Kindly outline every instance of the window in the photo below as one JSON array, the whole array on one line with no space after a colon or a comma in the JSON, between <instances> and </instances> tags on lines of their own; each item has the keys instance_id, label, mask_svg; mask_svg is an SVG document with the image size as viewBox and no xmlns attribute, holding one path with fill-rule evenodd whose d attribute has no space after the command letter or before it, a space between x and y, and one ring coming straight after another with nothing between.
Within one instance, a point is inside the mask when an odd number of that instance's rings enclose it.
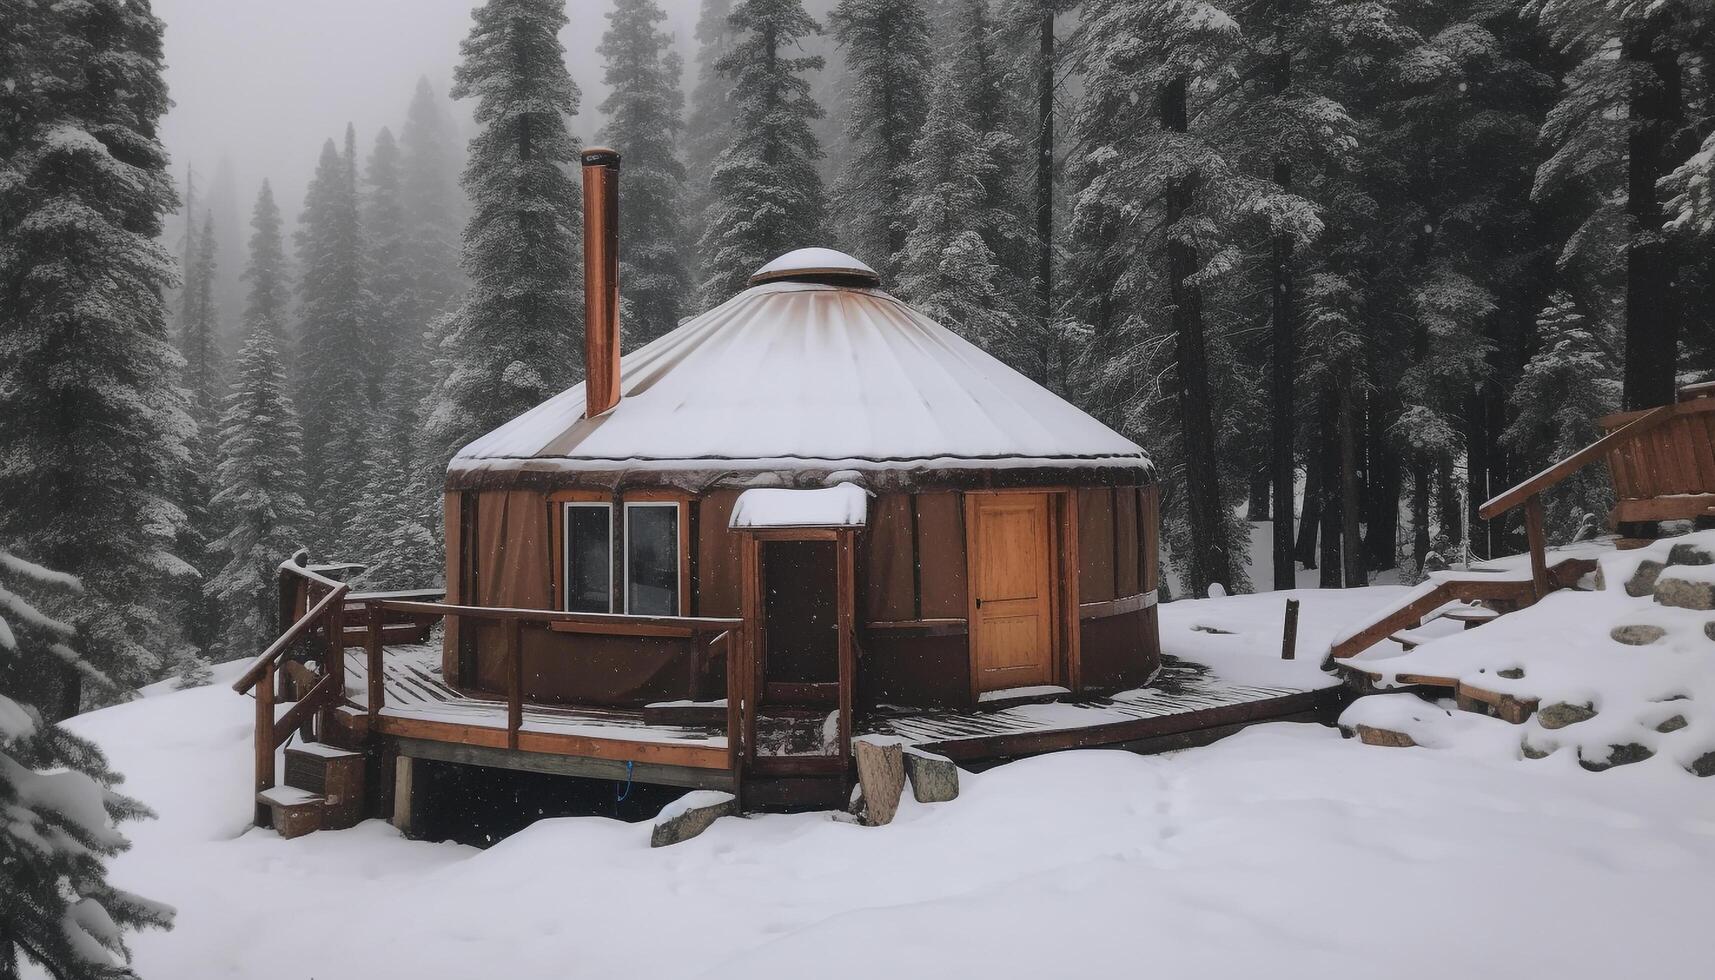
<instances>
[{"instance_id":1,"label":"window","mask_svg":"<svg viewBox=\"0 0 1715 980\"><path fill-rule=\"evenodd\" d=\"M573 502L563 505L563 552L565 565L563 579L563 606L568 612L612 612L612 512L610 504Z\"/></svg>"},{"instance_id":2,"label":"window","mask_svg":"<svg viewBox=\"0 0 1715 980\"><path fill-rule=\"evenodd\" d=\"M625 598L626 612L635 615L675 616L679 614L680 590L679 505L675 502L634 502L625 504Z\"/></svg>"}]
</instances>

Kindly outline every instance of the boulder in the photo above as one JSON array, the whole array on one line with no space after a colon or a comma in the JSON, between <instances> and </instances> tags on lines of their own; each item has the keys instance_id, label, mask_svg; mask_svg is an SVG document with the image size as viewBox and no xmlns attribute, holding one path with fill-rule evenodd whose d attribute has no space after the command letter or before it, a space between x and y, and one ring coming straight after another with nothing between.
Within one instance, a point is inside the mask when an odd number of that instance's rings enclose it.
<instances>
[{"instance_id":1,"label":"boulder","mask_svg":"<svg viewBox=\"0 0 1715 980\"><path fill-rule=\"evenodd\" d=\"M1555 750L1553 748L1543 749L1532 744L1528 739L1521 741L1520 749L1524 758L1532 760L1538 760L1546 758Z\"/></svg>"},{"instance_id":2,"label":"boulder","mask_svg":"<svg viewBox=\"0 0 1715 980\"><path fill-rule=\"evenodd\" d=\"M1655 598L1658 603L1667 606L1703 611L1715 610L1715 580L1683 578L1669 574L1658 579L1655 586Z\"/></svg>"},{"instance_id":3,"label":"boulder","mask_svg":"<svg viewBox=\"0 0 1715 980\"><path fill-rule=\"evenodd\" d=\"M1585 759L1580 751L1579 765L1592 772L1599 772L1616 767L1643 761L1655 755L1652 749L1637 743L1609 745L1609 754L1606 760L1594 761Z\"/></svg>"},{"instance_id":4,"label":"boulder","mask_svg":"<svg viewBox=\"0 0 1715 980\"><path fill-rule=\"evenodd\" d=\"M865 823L873 827L889 824L897 811L905 780L904 752L901 743L859 738L852 742L865 813Z\"/></svg>"},{"instance_id":5,"label":"boulder","mask_svg":"<svg viewBox=\"0 0 1715 980\"><path fill-rule=\"evenodd\" d=\"M1704 631L1707 637L1713 641L1715 641L1715 621L1710 621L1704 625Z\"/></svg>"},{"instance_id":6,"label":"boulder","mask_svg":"<svg viewBox=\"0 0 1715 980\"><path fill-rule=\"evenodd\" d=\"M1650 559L1644 559L1639 564L1636 570L1624 587L1627 594L1633 597L1640 597L1651 594L1655 591L1656 581L1666 566L1661 562Z\"/></svg>"},{"instance_id":7,"label":"boulder","mask_svg":"<svg viewBox=\"0 0 1715 980\"><path fill-rule=\"evenodd\" d=\"M1557 702L1540 708L1536 713L1537 721L1543 728L1552 730L1566 727L1593 718L1597 713L1591 705Z\"/></svg>"},{"instance_id":8,"label":"boulder","mask_svg":"<svg viewBox=\"0 0 1715 980\"><path fill-rule=\"evenodd\" d=\"M738 816L737 800L731 793L711 790L691 791L663 808L654 820L651 835L651 847L662 847L688 840L700 834L722 816Z\"/></svg>"},{"instance_id":9,"label":"boulder","mask_svg":"<svg viewBox=\"0 0 1715 980\"><path fill-rule=\"evenodd\" d=\"M1681 714L1676 714L1663 721L1655 726L1655 730L1660 733L1668 733L1682 729L1688 726L1688 720Z\"/></svg>"},{"instance_id":10,"label":"boulder","mask_svg":"<svg viewBox=\"0 0 1715 980\"><path fill-rule=\"evenodd\" d=\"M1497 676L1506 679L1522 679L1525 675L1525 670L1521 667L1513 667L1500 670L1497 672Z\"/></svg>"},{"instance_id":11,"label":"boulder","mask_svg":"<svg viewBox=\"0 0 1715 980\"><path fill-rule=\"evenodd\" d=\"M1686 767L1688 771L1699 777L1715 776L1715 751L1703 754Z\"/></svg>"},{"instance_id":12,"label":"boulder","mask_svg":"<svg viewBox=\"0 0 1715 980\"><path fill-rule=\"evenodd\" d=\"M1613 640L1622 644L1637 646L1642 646L1654 643L1661 639L1667 633L1662 627L1645 624L1636 624L1619 626L1612 629L1610 635Z\"/></svg>"},{"instance_id":13,"label":"boulder","mask_svg":"<svg viewBox=\"0 0 1715 980\"><path fill-rule=\"evenodd\" d=\"M1672 565L1706 565L1715 564L1715 555L1692 543L1680 543L1672 546L1668 557L1667 564Z\"/></svg>"},{"instance_id":14,"label":"boulder","mask_svg":"<svg viewBox=\"0 0 1715 980\"><path fill-rule=\"evenodd\" d=\"M905 748L904 753L904 766L916 801L925 803L944 802L956 799L959 793L959 775L957 765L945 757L914 748Z\"/></svg>"},{"instance_id":15,"label":"boulder","mask_svg":"<svg viewBox=\"0 0 1715 980\"><path fill-rule=\"evenodd\" d=\"M1356 735L1363 744L1382 747L1413 747L1418 744L1410 735L1405 733L1359 723L1355 727Z\"/></svg>"}]
</instances>

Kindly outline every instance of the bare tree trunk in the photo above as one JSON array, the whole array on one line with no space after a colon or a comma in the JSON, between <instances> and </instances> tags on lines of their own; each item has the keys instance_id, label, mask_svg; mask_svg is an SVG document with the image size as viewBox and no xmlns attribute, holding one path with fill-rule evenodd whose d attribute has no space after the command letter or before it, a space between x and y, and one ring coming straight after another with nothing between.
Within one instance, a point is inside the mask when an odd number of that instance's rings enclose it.
<instances>
[{"instance_id":1,"label":"bare tree trunk","mask_svg":"<svg viewBox=\"0 0 1715 980\"><path fill-rule=\"evenodd\" d=\"M1648 82L1633 85L1628 102L1629 114L1627 210L1633 224L1626 255L1626 324L1624 344L1623 408L1633 410L1668 404L1674 400L1679 327L1674 285L1678 270L1678 254L1662 233L1663 214L1657 193L1657 181L1663 176L1668 141L1683 118L1681 74L1672 40L1645 26L1623 38L1621 59L1647 68Z\"/></svg>"},{"instance_id":2,"label":"bare tree trunk","mask_svg":"<svg viewBox=\"0 0 1715 980\"><path fill-rule=\"evenodd\" d=\"M1338 388L1338 433L1341 510L1341 554L1343 559L1344 585L1348 588L1367 585L1367 575L1361 543L1360 508L1356 435L1356 409L1352 392L1352 377L1349 363L1343 363Z\"/></svg>"},{"instance_id":3,"label":"bare tree trunk","mask_svg":"<svg viewBox=\"0 0 1715 980\"><path fill-rule=\"evenodd\" d=\"M1035 185L1035 198L1037 249L1037 298L1040 318L1041 362L1041 383L1048 386L1052 362L1053 274L1053 207L1055 43L1055 4L1049 0L1041 0L1037 97L1037 167Z\"/></svg>"},{"instance_id":4,"label":"bare tree trunk","mask_svg":"<svg viewBox=\"0 0 1715 980\"><path fill-rule=\"evenodd\" d=\"M1252 473L1248 484L1246 521L1257 522L1271 520L1271 512L1270 475L1268 469L1261 469Z\"/></svg>"},{"instance_id":5,"label":"bare tree trunk","mask_svg":"<svg viewBox=\"0 0 1715 980\"><path fill-rule=\"evenodd\" d=\"M1192 246L1177 235L1176 224L1189 209L1193 190L1188 178L1177 181L1166 193L1167 268L1175 343L1178 406L1186 481L1191 556L1189 589L1198 597L1206 596L1211 581L1230 586L1233 579L1220 514L1223 499L1219 479L1200 290L1186 281L1197 271L1197 257ZM1162 127L1171 131L1186 132L1188 79L1181 77L1168 82L1161 92L1160 115Z\"/></svg>"},{"instance_id":6,"label":"bare tree trunk","mask_svg":"<svg viewBox=\"0 0 1715 980\"><path fill-rule=\"evenodd\" d=\"M1293 439L1293 392L1296 355L1293 315L1292 251L1290 238L1277 234L1272 245L1272 322L1270 468L1274 508L1272 532L1275 590L1295 587L1293 524L1294 476ZM1276 0L1274 93L1284 94L1290 86L1292 57L1283 35L1292 0ZM1283 191L1291 188L1291 162L1282 154L1274 159L1274 181ZM1307 494L1304 512L1308 513L1310 499Z\"/></svg>"},{"instance_id":7,"label":"bare tree trunk","mask_svg":"<svg viewBox=\"0 0 1715 980\"><path fill-rule=\"evenodd\" d=\"M1311 448L1307 450L1305 488L1297 537L1292 557L1306 569L1318 568L1317 538L1320 525L1321 501L1323 494L1323 474L1319 454L1314 447L1319 444L1319 433L1311 442Z\"/></svg>"},{"instance_id":8,"label":"bare tree trunk","mask_svg":"<svg viewBox=\"0 0 1715 980\"><path fill-rule=\"evenodd\" d=\"M1438 466L1440 525L1451 543L1456 546L1461 545L1464 540L1463 511L1450 461Z\"/></svg>"},{"instance_id":9,"label":"bare tree trunk","mask_svg":"<svg viewBox=\"0 0 1715 980\"><path fill-rule=\"evenodd\" d=\"M1431 489L1429 483L1429 469L1421 454L1414 453L1412 464L1412 510L1413 532L1413 559L1417 569L1421 569L1431 547L1430 522L1430 509Z\"/></svg>"}]
</instances>

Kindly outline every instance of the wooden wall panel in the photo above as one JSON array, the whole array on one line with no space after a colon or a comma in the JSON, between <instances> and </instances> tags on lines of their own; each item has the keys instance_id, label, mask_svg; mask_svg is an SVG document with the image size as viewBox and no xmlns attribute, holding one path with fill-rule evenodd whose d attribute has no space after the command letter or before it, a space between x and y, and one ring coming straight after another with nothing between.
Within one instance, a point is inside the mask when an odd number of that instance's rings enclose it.
<instances>
[{"instance_id":1,"label":"wooden wall panel","mask_svg":"<svg viewBox=\"0 0 1715 980\"><path fill-rule=\"evenodd\" d=\"M1085 603L1110 600L1116 597L1113 561L1113 491L1108 488L1078 490L1078 515L1079 601Z\"/></svg>"},{"instance_id":2,"label":"wooden wall panel","mask_svg":"<svg viewBox=\"0 0 1715 980\"><path fill-rule=\"evenodd\" d=\"M915 619L916 615L912 497L905 494L888 494L876 497L870 504L867 529L862 533L863 593L859 607L867 622L889 622Z\"/></svg>"},{"instance_id":3,"label":"wooden wall panel","mask_svg":"<svg viewBox=\"0 0 1715 980\"><path fill-rule=\"evenodd\" d=\"M1113 490L1113 543L1115 578L1115 597L1136 595L1140 590L1139 578L1140 554L1138 490L1133 487L1118 487Z\"/></svg>"},{"instance_id":4,"label":"wooden wall panel","mask_svg":"<svg viewBox=\"0 0 1715 980\"><path fill-rule=\"evenodd\" d=\"M741 597L741 579L740 536L727 530L731 512L740 491L724 490L710 493L695 504L698 510L696 525L698 551L695 576L693 609L696 615L719 617L736 617L740 615Z\"/></svg>"},{"instance_id":5,"label":"wooden wall panel","mask_svg":"<svg viewBox=\"0 0 1715 980\"><path fill-rule=\"evenodd\" d=\"M1159 488L1153 484L1139 489L1141 504L1141 556L1140 583L1144 592L1153 591L1159 587L1159 543L1160 533Z\"/></svg>"},{"instance_id":6,"label":"wooden wall panel","mask_svg":"<svg viewBox=\"0 0 1715 980\"><path fill-rule=\"evenodd\" d=\"M920 570L922 616L926 619L949 618L964 619L967 615L967 575L962 495L948 492L916 494L917 509L918 559Z\"/></svg>"}]
</instances>

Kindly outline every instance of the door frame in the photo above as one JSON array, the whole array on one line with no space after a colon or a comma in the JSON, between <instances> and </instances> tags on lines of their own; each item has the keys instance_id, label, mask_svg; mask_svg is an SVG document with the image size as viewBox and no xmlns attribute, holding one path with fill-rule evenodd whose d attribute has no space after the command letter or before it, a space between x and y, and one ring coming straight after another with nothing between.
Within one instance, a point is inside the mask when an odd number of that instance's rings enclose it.
<instances>
[{"instance_id":1,"label":"door frame","mask_svg":"<svg viewBox=\"0 0 1715 980\"><path fill-rule=\"evenodd\" d=\"M962 493L967 585L967 646L969 695L972 706L981 702L981 670L977 647L977 577L975 573L977 508L982 498L1023 494L1046 495L1048 502L1050 617L1049 683L1077 692L1081 689L1081 657L1078 579L1078 495L1074 487L1028 487L1000 490L969 490Z\"/></svg>"},{"instance_id":2,"label":"door frame","mask_svg":"<svg viewBox=\"0 0 1715 980\"><path fill-rule=\"evenodd\" d=\"M755 730L759 697L765 689L762 631L766 613L763 574L763 544L773 541L831 541L835 543L836 577L836 617L838 629L838 735L841 779L850 767L856 659L855 537L857 528L804 527L796 528L736 529L741 539L741 615L744 620L741 663L729 664L729 669L741 669L743 686L742 763L745 769L754 768L756 743Z\"/></svg>"}]
</instances>

